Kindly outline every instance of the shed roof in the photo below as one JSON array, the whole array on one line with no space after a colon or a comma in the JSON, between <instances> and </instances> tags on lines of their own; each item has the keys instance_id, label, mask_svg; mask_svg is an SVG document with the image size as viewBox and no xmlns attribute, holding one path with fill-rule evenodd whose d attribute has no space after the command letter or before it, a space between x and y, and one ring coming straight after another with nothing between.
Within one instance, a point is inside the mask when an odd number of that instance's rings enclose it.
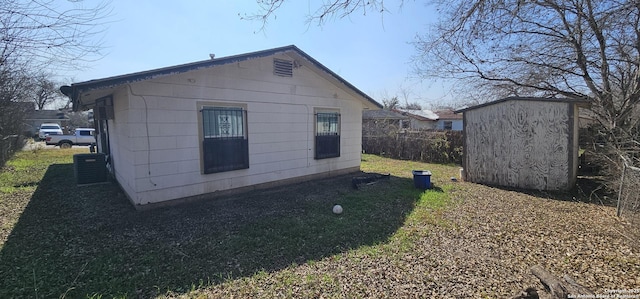
<instances>
[{"instance_id":1,"label":"shed roof","mask_svg":"<svg viewBox=\"0 0 640 299\"><path fill-rule=\"evenodd\" d=\"M294 45L290 45L282 47L236 55L212 59L156 69L128 74L75 83L70 86L61 86L60 91L72 99L74 112L79 110L81 98L86 92L97 90L109 90L122 85L148 80L158 77L183 73L195 70L244 61L257 58L261 58L282 53L292 54L309 62L313 66L325 74L327 78L332 79L336 83L344 85L347 89L352 91L365 99L374 106L381 109L383 106L363 92ZM107 91L103 96L108 95ZM94 94L92 98L98 96Z\"/></svg>"},{"instance_id":2,"label":"shed roof","mask_svg":"<svg viewBox=\"0 0 640 299\"><path fill-rule=\"evenodd\" d=\"M508 101L529 101L552 102L568 102L575 103L583 107L590 107L590 101L586 99L572 98L553 98L531 97L508 97L497 100L477 105L469 107L459 109L454 111L456 113L462 113L468 111Z\"/></svg>"}]
</instances>

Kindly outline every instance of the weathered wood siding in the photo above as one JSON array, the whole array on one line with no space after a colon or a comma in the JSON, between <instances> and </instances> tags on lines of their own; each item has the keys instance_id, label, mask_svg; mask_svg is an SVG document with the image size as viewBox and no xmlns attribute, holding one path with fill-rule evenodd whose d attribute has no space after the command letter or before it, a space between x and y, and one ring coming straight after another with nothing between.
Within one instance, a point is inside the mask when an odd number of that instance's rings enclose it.
<instances>
[{"instance_id":1,"label":"weathered wood siding","mask_svg":"<svg viewBox=\"0 0 640 299\"><path fill-rule=\"evenodd\" d=\"M343 88L335 85L304 66L294 69L294 77L281 77L273 74L273 56L159 78L136 83L121 89L126 95L117 94L114 98L118 109L114 126L117 133L112 136L112 144L118 148L114 153L118 179L134 204L147 204L306 176L359 168L362 135L361 116L365 103ZM203 104L214 105L220 103L232 104L237 103L247 107L249 150L249 168L221 173L207 174L202 173L199 109ZM341 157L314 160L314 109L337 109L341 115ZM276 58L293 59L282 55Z\"/></svg>"},{"instance_id":2,"label":"weathered wood siding","mask_svg":"<svg viewBox=\"0 0 640 299\"><path fill-rule=\"evenodd\" d=\"M574 119L573 114L575 110L574 103L534 101L507 101L464 112L465 130L465 158L464 165L467 180L473 182L530 189L547 190L560 190L572 188L575 179L575 161L577 154L574 139Z\"/></svg>"}]
</instances>

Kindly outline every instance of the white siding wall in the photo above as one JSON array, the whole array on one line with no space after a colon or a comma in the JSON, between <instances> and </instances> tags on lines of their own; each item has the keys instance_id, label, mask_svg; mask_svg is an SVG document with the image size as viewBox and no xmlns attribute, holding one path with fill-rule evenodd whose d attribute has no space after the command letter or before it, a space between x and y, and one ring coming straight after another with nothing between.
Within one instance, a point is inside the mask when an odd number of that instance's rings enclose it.
<instances>
[{"instance_id":1,"label":"white siding wall","mask_svg":"<svg viewBox=\"0 0 640 299\"><path fill-rule=\"evenodd\" d=\"M146 204L314 174L360 166L362 102L305 67L294 69L293 77L281 77L273 75L272 57L268 57L131 84L129 101L123 96L114 97L119 109L121 104L127 106L128 119L116 116L116 123L126 122L127 133L119 132L113 136L112 142L118 144L118 151L113 158L123 160L116 164L118 174L118 179L135 204ZM198 105L205 103L235 103L246 105L248 111L249 169L202 175L201 168L201 143L199 135ZM341 114L341 156L337 158L314 160L314 108L339 109Z\"/></svg>"},{"instance_id":2,"label":"white siding wall","mask_svg":"<svg viewBox=\"0 0 640 299\"><path fill-rule=\"evenodd\" d=\"M458 131L462 131L463 129L463 120L459 119L461 120L438 120L437 124L436 129L440 130L444 130L444 122L447 121L451 121L452 123L452 129L450 130Z\"/></svg>"},{"instance_id":3,"label":"white siding wall","mask_svg":"<svg viewBox=\"0 0 640 299\"><path fill-rule=\"evenodd\" d=\"M128 126L131 110L129 110L129 94L127 89L120 89L113 95L114 101L114 119L108 121L108 126L110 138L109 140L110 144L111 158L116 178L127 195L134 194L136 189L134 171L134 156L131 148L130 139L130 130Z\"/></svg>"}]
</instances>

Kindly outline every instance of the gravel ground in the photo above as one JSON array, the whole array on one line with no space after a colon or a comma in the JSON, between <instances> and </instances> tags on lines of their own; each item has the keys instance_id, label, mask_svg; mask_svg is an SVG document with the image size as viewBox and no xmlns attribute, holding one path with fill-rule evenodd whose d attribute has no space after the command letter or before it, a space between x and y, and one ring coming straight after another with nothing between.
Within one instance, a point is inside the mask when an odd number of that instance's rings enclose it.
<instances>
[{"instance_id":1,"label":"gravel ground","mask_svg":"<svg viewBox=\"0 0 640 299\"><path fill-rule=\"evenodd\" d=\"M390 244L391 251L383 254L344 254L323 259L317 262L294 265L282 271L232 281L188 294L185 297L289 297L342 298L346 297L367 298L509 298L529 287L537 288L541 298L549 298L541 283L529 270L538 263L558 277L568 274L578 282L598 294L610 294L606 290L625 290L632 292L640 288L640 251L638 241L622 235L628 225L615 217L615 208L572 200L549 199L545 194L532 195L469 183L460 183L459 189L451 194L456 206L445 211L438 220L422 222L418 225L405 224L404 229L414 237L410 250L394 249L394 244Z\"/></svg>"}]
</instances>

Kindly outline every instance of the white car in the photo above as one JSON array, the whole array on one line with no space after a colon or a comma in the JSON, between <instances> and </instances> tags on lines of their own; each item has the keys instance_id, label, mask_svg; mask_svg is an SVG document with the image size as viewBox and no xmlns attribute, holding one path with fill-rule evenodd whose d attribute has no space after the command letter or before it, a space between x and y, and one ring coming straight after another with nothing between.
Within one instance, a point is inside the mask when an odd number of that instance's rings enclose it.
<instances>
[{"instance_id":1,"label":"white car","mask_svg":"<svg viewBox=\"0 0 640 299\"><path fill-rule=\"evenodd\" d=\"M64 134L59 124L53 123L42 123L40 127L38 132L38 136L40 140L45 140L47 135L60 135Z\"/></svg>"}]
</instances>

